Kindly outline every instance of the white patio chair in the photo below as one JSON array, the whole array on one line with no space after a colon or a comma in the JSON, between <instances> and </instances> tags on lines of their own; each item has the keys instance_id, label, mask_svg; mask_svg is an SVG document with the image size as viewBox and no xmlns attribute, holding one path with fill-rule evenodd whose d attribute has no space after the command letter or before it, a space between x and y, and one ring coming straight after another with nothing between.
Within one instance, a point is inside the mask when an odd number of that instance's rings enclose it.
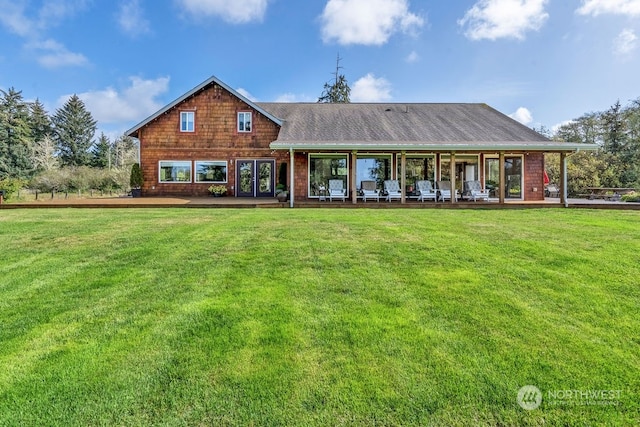
<instances>
[{"instance_id":1,"label":"white patio chair","mask_svg":"<svg viewBox=\"0 0 640 427\"><path fill-rule=\"evenodd\" d=\"M364 203L369 199L374 199L379 202L379 195L380 197L379 191L376 187L376 180L362 180L361 183L361 192Z\"/></svg>"},{"instance_id":2,"label":"white patio chair","mask_svg":"<svg viewBox=\"0 0 640 427\"><path fill-rule=\"evenodd\" d=\"M430 199L436 201L437 197L437 192L433 188L431 182L426 180L421 180L416 182L416 187L418 195L418 201L424 202L425 199Z\"/></svg>"},{"instance_id":3,"label":"white patio chair","mask_svg":"<svg viewBox=\"0 0 640 427\"><path fill-rule=\"evenodd\" d=\"M451 200L452 195L451 188L451 181L437 181L437 190L438 196L436 200L440 200L442 201L447 200ZM457 203L459 195L457 188L454 193L454 199Z\"/></svg>"},{"instance_id":4,"label":"white patio chair","mask_svg":"<svg viewBox=\"0 0 640 427\"><path fill-rule=\"evenodd\" d=\"M489 200L489 191L482 188L480 181L464 181L464 192L470 200L471 198L475 203L478 199L485 200Z\"/></svg>"},{"instance_id":5,"label":"white patio chair","mask_svg":"<svg viewBox=\"0 0 640 427\"><path fill-rule=\"evenodd\" d=\"M346 193L343 180L339 179L337 180L329 180L329 192L328 194L330 202L332 202L334 198L342 199L343 203L345 201Z\"/></svg>"},{"instance_id":6,"label":"white patio chair","mask_svg":"<svg viewBox=\"0 0 640 427\"><path fill-rule=\"evenodd\" d=\"M384 190L386 194L386 199L389 203L393 199L401 200L402 195L399 184L397 180L384 180Z\"/></svg>"}]
</instances>

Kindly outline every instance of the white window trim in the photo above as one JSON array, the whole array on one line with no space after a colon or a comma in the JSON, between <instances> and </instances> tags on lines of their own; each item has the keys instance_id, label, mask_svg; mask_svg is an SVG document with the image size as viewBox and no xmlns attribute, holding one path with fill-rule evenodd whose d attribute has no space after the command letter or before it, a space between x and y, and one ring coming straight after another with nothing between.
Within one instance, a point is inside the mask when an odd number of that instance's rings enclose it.
<instances>
[{"instance_id":1,"label":"white window trim","mask_svg":"<svg viewBox=\"0 0 640 427\"><path fill-rule=\"evenodd\" d=\"M227 160L196 160L194 162L193 175L193 179L195 183L211 183L224 184L228 183L229 167ZM220 165L224 165L226 169L226 174L225 172L226 179L222 181L202 181L198 180L198 171L197 173L198 165L202 163L211 163Z\"/></svg>"},{"instance_id":2,"label":"white window trim","mask_svg":"<svg viewBox=\"0 0 640 427\"><path fill-rule=\"evenodd\" d=\"M237 113L237 132L240 133L251 133L253 130L253 117L252 112L248 111L241 111ZM246 116L244 115L249 115L250 120L249 121L250 125L250 129L248 130L241 130L240 127L240 115L243 115L243 123L246 123Z\"/></svg>"},{"instance_id":3,"label":"white window trim","mask_svg":"<svg viewBox=\"0 0 640 427\"><path fill-rule=\"evenodd\" d=\"M195 131L195 111L181 111L180 114L180 125L179 123L181 133L194 133ZM191 121L193 128L193 129L189 130L187 127L187 130L183 129L183 123L189 123L189 121L184 119L184 117L188 115L192 115L191 116L193 120Z\"/></svg>"},{"instance_id":4,"label":"white window trim","mask_svg":"<svg viewBox=\"0 0 640 427\"><path fill-rule=\"evenodd\" d=\"M189 160L159 160L158 163L158 184L189 184L193 183L194 176L193 171L193 162ZM189 164L190 176L190 181L165 181L161 180L162 163L177 163L186 165Z\"/></svg>"},{"instance_id":5,"label":"white window trim","mask_svg":"<svg viewBox=\"0 0 640 427\"><path fill-rule=\"evenodd\" d=\"M347 178L346 187L347 195L351 194L350 193L350 170L349 153L308 153L307 164L307 186L308 184L307 193L307 198L319 198L319 196L311 196L311 185L309 173L310 173L310 161L312 157L317 158L323 157L330 158L335 158L342 157L346 160Z\"/></svg>"}]
</instances>

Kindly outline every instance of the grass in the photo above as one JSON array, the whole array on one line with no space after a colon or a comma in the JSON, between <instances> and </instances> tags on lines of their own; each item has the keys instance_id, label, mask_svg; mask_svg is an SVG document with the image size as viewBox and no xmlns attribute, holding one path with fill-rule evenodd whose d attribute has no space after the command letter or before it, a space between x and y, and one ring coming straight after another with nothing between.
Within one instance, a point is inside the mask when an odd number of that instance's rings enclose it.
<instances>
[{"instance_id":1,"label":"grass","mask_svg":"<svg viewBox=\"0 0 640 427\"><path fill-rule=\"evenodd\" d=\"M447 425L632 425L640 423L640 287L640 214L634 211L544 210L499 211L445 210L102 209L0 210L0 425L266 425ZM549 392L620 390L618 397L595 402L580 398L549 399ZM526 412L517 402L518 389L531 383L543 391L540 408Z\"/></svg>"}]
</instances>

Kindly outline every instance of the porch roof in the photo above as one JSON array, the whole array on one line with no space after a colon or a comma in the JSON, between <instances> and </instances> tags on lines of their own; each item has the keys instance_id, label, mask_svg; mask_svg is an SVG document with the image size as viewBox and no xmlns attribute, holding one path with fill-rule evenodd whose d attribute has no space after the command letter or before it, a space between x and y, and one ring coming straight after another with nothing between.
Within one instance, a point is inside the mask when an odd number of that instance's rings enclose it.
<instances>
[{"instance_id":1,"label":"porch roof","mask_svg":"<svg viewBox=\"0 0 640 427\"><path fill-rule=\"evenodd\" d=\"M466 151L573 151L598 149L597 145L553 141L545 137L485 104L451 103L359 103L337 104L309 103L257 103L260 107L282 120L278 139L270 143L271 149L318 150Z\"/></svg>"}]
</instances>

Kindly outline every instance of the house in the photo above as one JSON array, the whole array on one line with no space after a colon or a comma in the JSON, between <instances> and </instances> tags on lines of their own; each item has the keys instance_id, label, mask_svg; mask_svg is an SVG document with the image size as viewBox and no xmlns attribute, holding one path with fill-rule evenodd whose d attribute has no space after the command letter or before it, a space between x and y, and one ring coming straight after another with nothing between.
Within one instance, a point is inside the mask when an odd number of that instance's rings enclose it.
<instances>
[{"instance_id":1,"label":"house","mask_svg":"<svg viewBox=\"0 0 640 427\"><path fill-rule=\"evenodd\" d=\"M573 151L597 149L595 145L552 141L485 104L447 103L363 103L337 104L305 103L264 103L251 101L215 77L211 77L126 132L140 141L140 161L145 179L143 196L181 195L186 196L203 196L211 184L225 184L231 197L273 197L278 180L291 189L290 203L322 198L329 180L342 180L349 202L357 203L361 181L374 180L380 185L387 179L398 179L405 196L412 196L417 180L454 181L456 188L462 189L464 181L480 181L501 204L507 200L544 201L544 153L561 153L562 173L566 179L566 156ZM562 190L562 200L566 202L566 192Z\"/></svg>"}]
</instances>

